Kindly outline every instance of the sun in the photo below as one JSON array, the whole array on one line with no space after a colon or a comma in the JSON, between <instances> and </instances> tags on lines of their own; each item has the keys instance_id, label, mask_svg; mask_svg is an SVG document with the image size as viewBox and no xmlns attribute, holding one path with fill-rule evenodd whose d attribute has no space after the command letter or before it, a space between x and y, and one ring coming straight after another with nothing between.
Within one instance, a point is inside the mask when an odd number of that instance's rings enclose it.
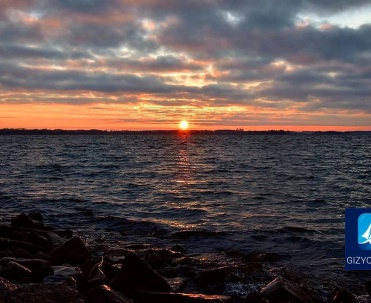
<instances>
[{"instance_id":1,"label":"sun","mask_svg":"<svg viewBox=\"0 0 371 303\"><path fill-rule=\"evenodd\" d=\"M189 125L188 121L184 120L182 120L179 124L180 129L183 130L187 130L189 126Z\"/></svg>"}]
</instances>

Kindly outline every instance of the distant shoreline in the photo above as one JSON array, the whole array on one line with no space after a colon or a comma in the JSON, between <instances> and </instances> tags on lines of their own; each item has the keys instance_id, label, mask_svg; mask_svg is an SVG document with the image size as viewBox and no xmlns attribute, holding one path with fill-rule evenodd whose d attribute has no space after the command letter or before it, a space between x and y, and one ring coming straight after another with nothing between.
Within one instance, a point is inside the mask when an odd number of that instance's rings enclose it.
<instances>
[{"instance_id":1,"label":"distant shoreline","mask_svg":"<svg viewBox=\"0 0 371 303\"><path fill-rule=\"evenodd\" d=\"M219 130L189 130L185 131L179 130L100 130L96 129L84 130L74 130L52 129L31 129L5 128L0 130L0 135L71 135L109 135L132 134L152 134L156 133L161 134L177 133L206 134L234 134L239 133L256 135L259 134L271 134L275 135L296 134L371 134L371 131L300 131L278 130L272 130L254 131L238 129L234 130L223 129Z\"/></svg>"}]
</instances>

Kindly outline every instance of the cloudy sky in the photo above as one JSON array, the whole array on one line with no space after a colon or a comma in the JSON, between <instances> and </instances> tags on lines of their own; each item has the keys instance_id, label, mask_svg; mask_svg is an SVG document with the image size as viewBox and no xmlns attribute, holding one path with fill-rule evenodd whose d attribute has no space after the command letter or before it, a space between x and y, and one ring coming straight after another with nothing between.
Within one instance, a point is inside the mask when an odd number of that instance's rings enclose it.
<instances>
[{"instance_id":1,"label":"cloudy sky","mask_svg":"<svg viewBox=\"0 0 371 303\"><path fill-rule=\"evenodd\" d=\"M0 127L18 128L111 129L176 129L180 120L187 119L193 129L230 129L353 130L371 130L371 5L370 0L133 0L0 0Z\"/></svg>"}]
</instances>

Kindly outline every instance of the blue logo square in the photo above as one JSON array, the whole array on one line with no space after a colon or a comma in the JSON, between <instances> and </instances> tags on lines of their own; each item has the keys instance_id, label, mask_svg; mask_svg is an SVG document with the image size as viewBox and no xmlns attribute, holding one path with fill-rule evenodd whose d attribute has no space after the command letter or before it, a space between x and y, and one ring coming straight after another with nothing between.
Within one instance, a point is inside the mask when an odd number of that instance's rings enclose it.
<instances>
[{"instance_id":1,"label":"blue logo square","mask_svg":"<svg viewBox=\"0 0 371 303\"><path fill-rule=\"evenodd\" d=\"M371 208L347 208L345 211L345 270L371 270Z\"/></svg>"},{"instance_id":2,"label":"blue logo square","mask_svg":"<svg viewBox=\"0 0 371 303\"><path fill-rule=\"evenodd\" d=\"M371 213L362 213L358 218L358 243L359 247L363 250L371 250Z\"/></svg>"}]
</instances>

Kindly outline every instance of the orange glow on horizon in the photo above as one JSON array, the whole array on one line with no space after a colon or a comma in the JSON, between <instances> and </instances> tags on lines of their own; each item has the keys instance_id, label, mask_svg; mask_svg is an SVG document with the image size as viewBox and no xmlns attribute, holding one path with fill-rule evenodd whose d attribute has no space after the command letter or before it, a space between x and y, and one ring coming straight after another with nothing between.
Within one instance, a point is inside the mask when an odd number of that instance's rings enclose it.
<instances>
[{"instance_id":1,"label":"orange glow on horizon","mask_svg":"<svg viewBox=\"0 0 371 303\"><path fill-rule=\"evenodd\" d=\"M176 125L181 129L189 129L189 124L185 128L185 121L183 127L179 122L179 112L183 107L172 108L158 107L137 107L128 105L114 104L102 104L82 104L78 105L62 104L0 104L0 128L48 129L85 130L91 129L108 130L174 130ZM238 125L227 124L223 122L223 113L222 108L213 112L213 108L194 109L192 121L194 121L191 129L198 130L215 130L226 129L233 130L238 128L242 128L246 131L280 130L301 131L371 131L371 126L367 125L320 125L310 124L308 119L304 125L269 123L266 124L251 120L247 123L241 123ZM186 109L188 113L193 109L187 107ZM261 111L256 111L257 115L264 113ZM267 113L273 117L274 113Z\"/></svg>"}]
</instances>

